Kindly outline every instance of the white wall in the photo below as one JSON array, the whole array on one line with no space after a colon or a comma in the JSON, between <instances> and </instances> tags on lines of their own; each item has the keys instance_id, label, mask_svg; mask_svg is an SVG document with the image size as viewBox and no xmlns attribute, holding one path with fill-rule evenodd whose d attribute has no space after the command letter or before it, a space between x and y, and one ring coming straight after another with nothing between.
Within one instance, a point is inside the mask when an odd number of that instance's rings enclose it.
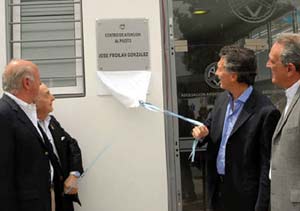
<instances>
[{"instance_id":1,"label":"white wall","mask_svg":"<svg viewBox=\"0 0 300 211\"><path fill-rule=\"evenodd\" d=\"M0 6L0 71L2 71L6 64L6 45L5 22L5 1L1 1ZM2 77L0 77L0 82L2 85ZM0 87L0 93L2 93L2 89Z\"/></svg>"},{"instance_id":2,"label":"white wall","mask_svg":"<svg viewBox=\"0 0 300 211\"><path fill-rule=\"evenodd\" d=\"M55 114L65 128L78 140L82 150L85 168L91 163L99 151L110 146L86 175L80 184L80 197L83 204L82 208L76 206L76 210L93 211L167 211L168 207L167 184L164 123L163 116L159 114L144 110L142 108L128 109L123 106L111 96L97 96L96 62L96 53L95 20L103 18L149 18L149 26L151 58L151 69L152 75L150 87L150 93L147 100L152 103L159 106L163 106L161 35L159 0L87 0L83 2L84 40L85 58L86 98L57 99L55 103ZM4 31L4 1L1 1L0 10L0 25L1 29L0 38L0 66L2 71L6 61L4 57L5 53Z\"/></svg>"}]
</instances>

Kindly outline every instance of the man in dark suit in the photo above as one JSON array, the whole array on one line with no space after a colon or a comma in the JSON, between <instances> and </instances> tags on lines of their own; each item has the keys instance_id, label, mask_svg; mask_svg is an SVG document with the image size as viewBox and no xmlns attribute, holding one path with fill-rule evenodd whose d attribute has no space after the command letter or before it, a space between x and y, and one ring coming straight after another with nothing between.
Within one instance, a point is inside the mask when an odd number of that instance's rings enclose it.
<instances>
[{"instance_id":1,"label":"man in dark suit","mask_svg":"<svg viewBox=\"0 0 300 211\"><path fill-rule=\"evenodd\" d=\"M12 60L6 67L2 76L2 83L4 92L3 96L0 100L0 124L1 132L0 163L0 211L50 211L51 207L49 163L53 161L48 157L48 149L45 145L43 140L38 130L37 121L36 108L34 103L38 94L40 83L39 69L36 65L29 61L21 60Z\"/></svg>"},{"instance_id":2,"label":"man in dark suit","mask_svg":"<svg viewBox=\"0 0 300 211\"><path fill-rule=\"evenodd\" d=\"M54 116L48 114L53 111L53 102L55 98L50 92L48 88L45 84L41 84L39 90L38 96L36 100L37 114L39 121L39 125L44 134L51 144L55 154L60 162L60 166L62 170L62 175L54 175L55 204L55 211L73 211L73 201L80 203L78 197L78 187L77 180L83 172L82 162L81 151L76 140L71 137L61 126ZM58 177L63 176L63 181Z\"/></svg>"},{"instance_id":3,"label":"man in dark suit","mask_svg":"<svg viewBox=\"0 0 300 211\"><path fill-rule=\"evenodd\" d=\"M271 139L280 114L267 97L261 94L252 87L255 79L257 66L254 52L249 49L232 46L226 46L220 50L220 57L216 74L220 80L220 85L222 89L227 90L217 97L214 108L210 113L204 125L193 128L193 135L196 139L200 139L204 138L202 144L208 143L207 150L207 175L208 205L211 210L222 211L267 211L269 206L270 182L268 176L270 161Z\"/></svg>"},{"instance_id":4,"label":"man in dark suit","mask_svg":"<svg viewBox=\"0 0 300 211\"><path fill-rule=\"evenodd\" d=\"M278 36L271 49L267 66L271 69L272 75L272 82L278 86L285 89L285 93L287 98L287 103L273 135L272 148L271 170L270 174L271 180L271 211L281 211L285 210L290 211L300 211L300 34L293 34L289 33Z\"/></svg>"}]
</instances>

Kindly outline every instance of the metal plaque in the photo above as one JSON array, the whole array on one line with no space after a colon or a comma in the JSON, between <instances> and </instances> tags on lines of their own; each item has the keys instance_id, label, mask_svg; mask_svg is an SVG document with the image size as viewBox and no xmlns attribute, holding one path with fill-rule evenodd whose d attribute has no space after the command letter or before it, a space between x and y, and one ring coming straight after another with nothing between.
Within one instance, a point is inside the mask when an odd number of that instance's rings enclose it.
<instances>
[{"instance_id":1,"label":"metal plaque","mask_svg":"<svg viewBox=\"0 0 300 211\"><path fill-rule=\"evenodd\" d=\"M150 64L149 60L150 56L149 48L148 21L147 19L99 19L96 22L97 56L98 66L98 70L106 71L135 70L148 70Z\"/></svg>"}]
</instances>

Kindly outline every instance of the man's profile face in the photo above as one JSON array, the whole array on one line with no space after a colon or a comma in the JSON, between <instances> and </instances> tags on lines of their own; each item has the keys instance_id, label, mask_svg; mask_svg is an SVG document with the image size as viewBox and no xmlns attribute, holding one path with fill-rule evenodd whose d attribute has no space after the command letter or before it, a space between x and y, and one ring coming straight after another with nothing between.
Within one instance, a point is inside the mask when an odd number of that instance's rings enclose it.
<instances>
[{"instance_id":1,"label":"man's profile face","mask_svg":"<svg viewBox=\"0 0 300 211\"><path fill-rule=\"evenodd\" d=\"M272 47L270 52L269 54L269 58L267 62L266 66L271 69L272 75L272 83L278 85L279 87L286 88L285 85L285 83L287 80L288 67L281 62L281 60L280 56L283 49L283 47L281 44L277 43L275 43Z\"/></svg>"},{"instance_id":2,"label":"man's profile face","mask_svg":"<svg viewBox=\"0 0 300 211\"><path fill-rule=\"evenodd\" d=\"M215 74L216 74L220 81L220 86L222 89L230 91L231 86L232 86L233 79L232 75L237 73L230 72L226 70L225 65L226 61L225 58L221 57L217 65L217 70Z\"/></svg>"},{"instance_id":3,"label":"man's profile face","mask_svg":"<svg viewBox=\"0 0 300 211\"><path fill-rule=\"evenodd\" d=\"M39 91L38 96L36 101L36 105L38 112L42 112L47 114L53 111L53 101L55 100L54 96L50 93L50 91L46 85L45 84L41 84L39 87Z\"/></svg>"}]
</instances>

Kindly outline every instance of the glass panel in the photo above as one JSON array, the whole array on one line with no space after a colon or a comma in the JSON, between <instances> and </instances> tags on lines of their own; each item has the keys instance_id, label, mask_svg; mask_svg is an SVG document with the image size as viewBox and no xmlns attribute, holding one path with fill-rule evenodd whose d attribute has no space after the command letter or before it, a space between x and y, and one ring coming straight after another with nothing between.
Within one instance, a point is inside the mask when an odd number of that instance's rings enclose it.
<instances>
[{"instance_id":1,"label":"glass panel","mask_svg":"<svg viewBox=\"0 0 300 211\"><path fill-rule=\"evenodd\" d=\"M268 36L267 25L264 25L260 26L255 29L251 32L250 31L249 38L252 39L268 39Z\"/></svg>"},{"instance_id":2,"label":"glass panel","mask_svg":"<svg viewBox=\"0 0 300 211\"><path fill-rule=\"evenodd\" d=\"M273 100L273 104L277 102L275 95L278 93L281 97L282 91L278 89L272 84L271 79L271 72L266 66L270 46L268 44L268 38L267 25L263 25L255 29L249 34L249 38L255 41L256 40L262 41L263 46L259 46L260 42L253 48L253 46L247 46L247 43L245 46L253 49L256 51L257 61L257 73L256 81L254 87L258 90L267 95Z\"/></svg>"},{"instance_id":3,"label":"glass panel","mask_svg":"<svg viewBox=\"0 0 300 211\"><path fill-rule=\"evenodd\" d=\"M213 107L217 93L222 91L219 87L218 80L215 75L216 67L216 63L219 59L218 52L224 45L235 44L251 48L255 50L258 62L258 72L255 87L262 92L270 97L275 104L279 106L282 92L271 83L271 71L265 67L268 59L269 45L269 36L267 25L272 19L272 36L282 31L290 32L293 28L290 22L293 8L288 2L269 0L265 1L269 7L265 8L259 1L234 0L218 1L173 0L173 5L175 48L176 53L175 58L176 69L178 113L187 117L196 119L203 122L206 118L208 113ZM179 120L180 151L183 211L201 211L207 209L205 201L206 197L205 183L206 175L205 169L206 147L197 150L195 162L192 164L188 158L191 151L193 140L191 136L191 131L193 125Z\"/></svg>"},{"instance_id":4,"label":"glass panel","mask_svg":"<svg viewBox=\"0 0 300 211\"><path fill-rule=\"evenodd\" d=\"M56 41L34 42L22 43L21 48L21 54L22 58L27 58L34 61L40 67L42 81L53 87L66 86L76 86L76 59L62 59L65 58L75 58L75 40L71 41ZM61 22L55 23L52 22L48 23L42 23L22 24L21 29L22 32L21 37L22 40L45 40L68 39L75 39L75 26L74 22ZM74 20L74 5L34 5L30 6L21 6L21 22L32 21L70 21ZM37 3L41 2L45 3L50 1L30 1ZM45 59L44 61L34 60L36 59ZM48 59L57 58L54 60L48 60ZM23 0L20 2L29 2L24 0Z\"/></svg>"},{"instance_id":5,"label":"glass panel","mask_svg":"<svg viewBox=\"0 0 300 211\"><path fill-rule=\"evenodd\" d=\"M283 16L282 16L275 20L271 22L271 33L273 41L274 41L277 35L281 33L293 33L293 17L292 12L290 12Z\"/></svg>"}]
</instances>

